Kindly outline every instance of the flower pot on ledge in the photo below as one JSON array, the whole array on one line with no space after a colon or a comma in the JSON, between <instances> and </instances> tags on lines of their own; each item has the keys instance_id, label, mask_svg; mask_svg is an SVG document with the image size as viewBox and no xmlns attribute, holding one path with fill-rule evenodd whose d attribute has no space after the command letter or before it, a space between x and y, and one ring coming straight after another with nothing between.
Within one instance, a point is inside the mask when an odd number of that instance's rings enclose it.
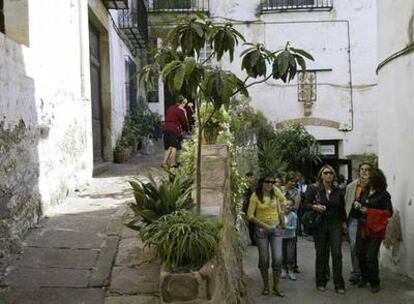
<instances>
[{"instance_id":1,"label":"flower pot on ledge","mask_svg":"<svg viewBox=\"0 0 414 304\"><path fill-rule=\"evenodd\" d=\"M170 272L165 265L162 266L160 276L160 293L161 303L179 303L198 304L205 303L213 298L215 290L215 270L216 268L213 262L209 261L201 269L197 271L180 273Z\"/></svg>"},{"instance_id":2,"label":"flower pot on ledge","mask_svg":"<svg viewBox=\"0 0 414 304\"><path fill-rule=\"evenodd\" d=\"M219 131L217 128L211 128L205 127L202 131L202 144L207 145L216 144Z\"/></svg>"}]
</instances>

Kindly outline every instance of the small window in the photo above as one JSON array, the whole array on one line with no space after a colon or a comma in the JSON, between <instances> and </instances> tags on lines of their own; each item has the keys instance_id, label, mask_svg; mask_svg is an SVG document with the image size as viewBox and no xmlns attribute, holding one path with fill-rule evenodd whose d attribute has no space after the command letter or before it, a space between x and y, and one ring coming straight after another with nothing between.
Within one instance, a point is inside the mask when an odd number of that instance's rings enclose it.
<instances>
[{"instance_id":1,"label":"small window","mask_svg":"<svg viewBox=\"0 0 414 304\"><path fill-rule=\"evenodd\" d=\"M4 13L3 9L4 5L4 1L2 0L0 0L0 32L5 33L5 26Z\"/></svg>"},{"instance_id":2,"label":"small window","mask_svg":"<svg viewBox=\"0 0 414 304\"><path fill-rule=\"evenodd\" d=\"M126 99L128 110L129 113L132 114L137 112L137 106L138 108L137 99L137 81L136 76L135 78L137 68L135 63L128 55L125 61L125 71L126 79L125 85L126 95Z\"/></svg>"},{"instance_id":3,"label":"small window","mask_svg":"<svg viewBox=\"0 0 414 304\"><path fill-rule=\"evenodd\" d=\"M317 84L316 71L302 71L298 72L298 101L301 102L309 103L311 102L315 102L317 98Z\"/></svg>"},{"instance_id":4,"label":"small window","mask_svg":"<svg viewBox=\"0 0 414 304\"><path fill-rule=\"evenodd\" d=\"M200 56L198 57L198 61L199 63L203 63L203 61L206 65L210 65L211 66L213 64L211 56L213 52L213 51L210 45L208 44L206 44L200 51Z\"/></svg>"}]
</instances>

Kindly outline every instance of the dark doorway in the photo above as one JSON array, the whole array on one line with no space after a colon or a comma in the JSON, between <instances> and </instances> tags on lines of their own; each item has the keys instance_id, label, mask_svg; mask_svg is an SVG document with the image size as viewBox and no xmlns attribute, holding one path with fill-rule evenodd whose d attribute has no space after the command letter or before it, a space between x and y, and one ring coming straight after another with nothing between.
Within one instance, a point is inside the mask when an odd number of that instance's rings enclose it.
<instances>
[{"instance_id":1,"label":"dark doorway","mask_svg":"<svg viewBox=\"0 0 414 304\"><path fill-rule=\"evenodd\" d=\"M125 60L126 68L126 92L127 100L129 107L129 112L132 114L136 114L138 110L137 95L137 86L136 73L137 67L135 63L133 62L131 58L127 57L126 62Z\"/></svg>"},{"instance_id":2,"label":"dark doorway","mask_svg":"<svg viewBox=\"0 0 414 304\"><path fill-rule=\"evenodd\" d=\"M0 0L0 32L6 33L5 32L5 22L4 18L3 3L4 5L3 0Z\"/></svg>"},{"instance_id":3,"label":"dark doorway","mask_svg":"<svg viewBox=\"0 0 414 304\"><path fill-rule=\"evenodd\" d=\"M91 90L92 118L93 149L93 157L94 163L103 161L103 128L102 113L101 90L101 73L100 50L100 45L99 34L98 30L91 25L89 25L90 64Z\"/></svg>"},{"instance_id":4,"label":"dark doorway","mask_svg":"<svg viewBox=\"0 0 414 304\"><path fill-rule=\"evenodd\" d=\"M321 162L318 164L312 164L309 169L310 171L310 176L316 177L319 170L323 165L327 164L333 167L337 175L343 174L347 181L352 180L352 159L340 159L338 151L339 144L339 140L319 140L320 150L321 154L322 154L321 158Z\"/></svg>"}]
</instances>

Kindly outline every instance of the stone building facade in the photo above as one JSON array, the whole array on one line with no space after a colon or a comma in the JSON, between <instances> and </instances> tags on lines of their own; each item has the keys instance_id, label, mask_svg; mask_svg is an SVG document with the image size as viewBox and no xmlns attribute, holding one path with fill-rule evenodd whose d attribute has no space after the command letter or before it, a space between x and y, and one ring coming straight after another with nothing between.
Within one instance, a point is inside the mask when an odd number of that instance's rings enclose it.
<instances>
[{"instance_id":1,"label":"stone building facade","mask_svg":"<svg viewBox=\"0 0 414 304\"><path fill-rule=\"evenodd\" d=\"M62 0L5 0L1 2L0 37L0 256L7 254L17 247L25 232L71 193L86 183L99 163L112 160L112 150L121 131L125 114L133 101L128 90L131 81L128 75L128 67L132 65L139 66L139 45L129 39L122 28L120 14L131 14L131 8L140 1ZM93 139L99 130L99 149ZM118 11L110 8L126 8Z\"/></svg>"},{"instance_id":2,"label":"stone building facade","mask_svg":"<svg viewBox=\"0 0 414 304\"><path fill-rule=\"evenodd\" d=\"M379 0L378 5L378 27L379 37L378 50L379 64L377 70L379 78L378 93L378 107L379 113L378 118L379 164L387 176L389 189L392 199L394 210L399 212L402 232L402 243L390 250L383 249L381 256L382 263L394 270L414 278L414 190L413 186L414 176L414 157L414 89L413 85L414 77L414 2L401 0L391 1Z\"/></svg>"},{"instance_id":3,"label":"stone building facade","mask_svg":"<svg viewBox=\"0 0 414 304\"><path fill-rule=\"evenodd\" d=\"M375 70L377 59L377 39L376 0L360 1L356 0L344 1L318 0L301 1L263 0L230 0L226 1L214 0L181 1L181 7L160 7L154 0L150 17L150 31L153 36L162 38L165 30L174 21L166 14L168 10L172 16L184 11L205 11L215 22L223 23L230 20L249 42L265 44L267 48L274 50L283 48L289 40L293 46L309 51L315 58L315 62L308 62L308 71L287 84L272 79L263 84L250 88L252 105L263 113L278 125L296 121L302 122L310 133L314 135L320 142L328 161L334 160L335 165L347 178L351 179L350 160L357 155L377 152L376 97L377 77ZM241 59L238 55L244 48L238 46L233 64L222 64L223 68L228 68L238 73L242 80L246 75L239 72ZM153 110L163 111L165 98L162 83L159 83L159 104L153 104Z\"/></svg>"}]
</instances>

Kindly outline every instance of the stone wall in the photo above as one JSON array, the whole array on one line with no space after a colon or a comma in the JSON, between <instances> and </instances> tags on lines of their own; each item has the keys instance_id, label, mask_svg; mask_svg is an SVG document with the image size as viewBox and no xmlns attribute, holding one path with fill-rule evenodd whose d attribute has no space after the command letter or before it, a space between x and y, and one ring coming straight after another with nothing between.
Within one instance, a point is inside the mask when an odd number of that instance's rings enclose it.
<instances>
[{"instance_id":1,"label":"stone wall","mask_svg":"<svg viewBox=\"0 0 414 304\"><path fill-rule=\"evenodd\" d=\"M6 0L4 8L6 28L5 34L0 33L0 255L7 254L30 227L35 224L40 215L46 215L74 191L82 187L92 177L93 167L92 120L92 110L90 93L89 22L93 23L92 16L97 16L98 21L105 23L100 27L105 45L102 94L105 102L104 112L105 152L106 160L112 160L112 149L121 131L123 122L127 109L125 93L125 56L133 57L116 30L111 17L101 0L49 1Z\"/></svg>"},{"instance_id":2,"label":"stone wall","mask_svg":"<svg viewBox=\"0 0 414 304\"><path fill-rule=\"evenodd\" d=\"M37 145L40 135L37 122L37 113L35 103L35 89L34 80L27 72L27 68L24 63L30 56L29 49L13 41L0 33L0 170L0 257L18 248L19 241L22 236L38 219L40 212L40 197L38 185L39 175L39 159ZM16 95L16 91L21 92Z\"/></svg>"},{"instance_id":3,"label":"stone wall","mask_svg":"<svg viewBox=\"0 0 414 304\"><path fill-rule=\"evenodd\" d=\"M239 244L239 236L235 228L235 216L233 213L231 198L231 182L230 153L227 146L223 145L209 145L203 146L202 155L202 210L208 211L215 206L219 208L219 218L223 225L217 258L215 262L216 266L212 274L214 281L210 287L211 298L209 303L221 304L222 303L230 304L237 303L244 303L246 291L243 281L243 270L242 253Z\"/></svg>"},{"instance_id":4,"label":"stone wall","mask_svg":"<svg viewBox=\"0 0 414 304\"><path fill-rule=\"evenodd\" d=\"M0 122L0 257L4 256L13 251L18 250L21 237L38 219L40 215L40 196L37 182L39 174L37 151L35 150L37 139L33 126L25 125L24 121L20 120L19 124L7 129L3 122Z\"/></svg>"},{"instance_id":5,"label":"stone wall","mask_svg":"<svg viewBox=\"0 0 414 304\"><path fill-rule=\"evenodd\" d=\"M223 224L220 234L220 242L217 256L206 264L197 272L176 274L168 272L165 268L161 270L160 281L160 291L161 303L192 304L202 304L206 303L215 304L241 304L247 302L245 286L243 282L243 268L242 255L239 243L239 236L235 228L235 216L232 211L230 154L227 145L203 145L202 150L201 166L202 184L202 200L201 213L206 216L213 217Z\"/></svg>"}]
</instances>

